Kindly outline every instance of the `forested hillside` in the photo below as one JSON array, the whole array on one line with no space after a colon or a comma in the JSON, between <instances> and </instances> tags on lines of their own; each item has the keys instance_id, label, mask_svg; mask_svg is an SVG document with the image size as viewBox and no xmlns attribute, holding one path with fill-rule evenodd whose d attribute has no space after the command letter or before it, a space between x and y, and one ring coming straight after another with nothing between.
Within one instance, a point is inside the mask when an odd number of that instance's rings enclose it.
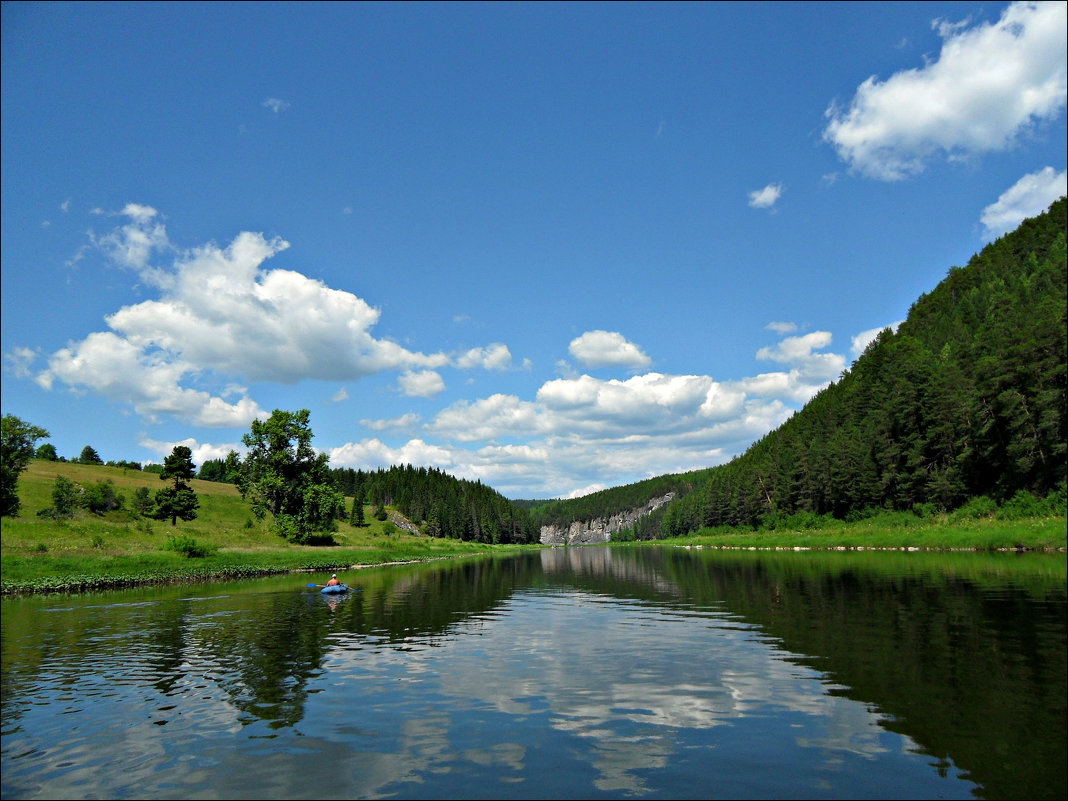
<instances>
[{"instance_id":1,"label":"forested hillside","mask_svg":"<svg viewBox=\"0 0 1068 801\"><path fill-rule=\"evenodd\" d=\"M455 478L433 468L415 468L410 464L404 467L394 466L387 470L365 471L346 468L332 471L336 484L342 492L357 499L357 504L368 503L383 517L386 506L393 507L431 536L490 543L535 543L539 541L539 529L526 510L513 504L497 492L480 483Z\"/></svg>"},{"instance_id":2,"label":"forested hillside","mask_svg":"<svg viewBox=\"0 0 1068 801\"><path fill-rule=\"evenodd\" d=\"M757 525L769 519L804 512L847 518L874 508L907 509L920 505L950 510L979 495L1001 502L1022 490L1043 496L1066 481L1066 332L1068 325L1066 286L1066 202L1063 197L1041 216L1025 221L1017 230L988 245L963 268L954 268L933 291L919 298L896 333L885 329L841 379L818 394L795 416L730 463L713 469L704 485L666 510L660 533L669 536L715 525Z\"/></svg>"}]
</instances>

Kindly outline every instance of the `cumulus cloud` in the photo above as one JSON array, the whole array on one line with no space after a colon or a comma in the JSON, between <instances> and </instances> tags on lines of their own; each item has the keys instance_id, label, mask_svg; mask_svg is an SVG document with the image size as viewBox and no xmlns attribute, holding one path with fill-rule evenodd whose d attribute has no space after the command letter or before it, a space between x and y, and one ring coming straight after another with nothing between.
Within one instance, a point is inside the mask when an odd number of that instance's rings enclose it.
<instances>
[{"instance_id":1,"label":"cumulus cloud","mask_svg":"<svg viewBox=\"0 0 1068 801\"><path fill-rule=\"evenodd\" d=\"M161 298L122 308L105 319L111 328L139 347L161 349L196 366L250 381L269 381L292 385L304 379L350 380L388 369L444 366L448 360L444 354L427 355L411 352L391 341L375 339L370 333L381 313L351 293L326 287L322 282L287 269L263 270L262 263L290 246L281 239L266 239L261 233L241 232L226 249L206 244L177 260L170 289Z\"/></svg>"},{"instance_id":2,"label":"cumulus cloud","mask_svg":"<svg viewBox=\"0 0 1068 801\"><path fill-rule=\"evenodd\" d=\"M998 200L984 209L980 218L984 228L983 236L985 241L990 241L1007 232L1014 229L1026 218L1038 215L1046 210L1050 204L1062 196L1068 194L1068 171L1056 172L1053 167L1048 166L1041 170L1024 176L1011 187L999 196Z\"/></svg>"},{"instance_id":3,"label":"cumulus cloud","mask_svg":"<svg viewBox=\"0 0 1068 801\"><path fill-rule=\"evenodd\" d=\"M820 352L832 343L827 332L816 332L800 337L789 337L757 354L762 359L783 363L787 369L732 382L719 382L709 376L647 373L621 380L579 375L544 381L532 401L501 392L482 399L455 401L422 426L422 436L394 449L373 438L332 451L331 459L395 459L391 462L348 462L344 464L382 466L398 462L400 452L427 453L429 438L438 443L438 461L428 463L464 478L479 479L512 497L559 496L585 491L594 486L633 481L635 476L651 476L706 467L724 462L788 418L802 404L839 374L845 365L844 355ZM541 486L531 487L532 477L540 475Z\"/></svg>"},{"instance_id":4,"label":"cumulus cloud","mask_svg":"<svg viewBox=\"0 0 1068 801\"><path fill-rule=\"evenodd\" d=\"M758 359L782 362L791 362L810 357L813 350L826 347L831 343L832 337L829 332L821 331L816 331L799 337L787 337L782 340L774 347L766 347L759 349L756 355Z\"/></svg>"},{"instance_id":5,"label":"cumulus cloud","mask_svg":"<svg viewBox=\"0 0 1068 801\"><path fill-rule=\"evenodd\" d=\"M498 393L486 398L473 401L462 400L450 405L438 413L428 428L433 432L458 442L493 441L515 436L543 435L551 432L544 411L537 404L527 401L522 401L516 396Z\"/></svg>"},{"instance_id":6,"label":"cumulus cloud","mask_svg":"<svg viewBox=\"0 0 1068 801\"><path fill-rule=\"evenodd\" d=\"M537 393L538 403L558 418L568 420L570 430L604 430L608 427L621 427L620 434L632 432L636 423L646 431L672 431L689 416L696 414L714 383L708 376L675 376L650 373L633 377L625 381L614 379L606 381L583 375L575 379L557 379L544 383Z\"/></svg>"},{"instance_id":7,"label":"cumulus cloud","mask_svg":"<svg viewBox=\"0 0 1068 801\"><path fill-rule=\"evenodd\" d=\"M573 499L586 496L609 488L606 484L598 482L570 491L565 497L569 499Z\"/></svg>"},{"instance_id":8,"label":"cumulus cloud","mask_svg":"<svg viewBox=\"0 0 1068 801\"><path fill-rule=\"evenodd\" d=\"M455 365L463 369L469 369L478 367L491 370L502 370L510 366L512 358L511 353L507 346L501 343L494 343L488 346L470 349L456 358Z\"/></svg>"},{"instance_id":9,"label":"cumulus cloud","mask_svg":"<svg viewBox=\"0 0 1068 801\"><path fill-rule=\"evenodd\" d=\"M638 346L627 341L621 333L595 330L584 333L570 342L569 351L574 358L587 367L622 367L636 369L649 366L652 361Z\"/></svg>"},{"instance_id":10,"label":"cumulus cloud","mask_svg":"<svg viewBox=\"0 0 1068 801\"><path fill-rule=\"evenodd\" d=\"M920 68L901 71L882 82L874 75L861 84L846 110L832 104L825 113L829 120L823 139L835 147L840 157L857 172L881 180L899 180L921 172L929 160L939 154L954 159L1005 149L1040 123L1056 117L1065 106L1068 93L1065 43L1068 38L1068 5L1057 2L1015 2L1006 8L997 22L981 24L934 22L943 42L939 57Z\"/></svg>"},{"instance_id":11,"label":"cumulus cloud","mask_svg":"<svg viewBox=\"0 0 1068 801\"><path fill-rule=\"evenodd\" d=\"M245 387L255 382L291 384L308 379L331 381L329 392L370 373L396 371L398 388L409 397L429 397L443 390L442 368L510 370L513 354L500 342L455 353L418 353L372 334L381 313L360 298L288 269L267 266L289 247L284 240L244 231L225 246L210 244L182 251L169 242L158 211L131 203L119 228L95 240L97 247L140 274L154 276L155 297L122 308L106 318L108 327L47 356L42 370L39 355L25 349L11 352L7 366L24 375L30 371L42 387L64 386L128 405L148 423L167 416L193 425L243 428L265 413ZM781 369L737 381L719 381L708 375L677 375L648 371L626 377L597 377L567 370L558 378L544 381L531 398L504 393L453 402L424 419L412 412L387 419L358 421L369 437L326 450L333 465L367 468L407 463L438 467L460 477L481 481L513 497L557 497L598 484L612 486L646 477L707 467L725 462L782 422L845 367L844 357L829 351L831 336L823 331L793 337L796 324L771 323L782 340L756 354L759 360L777 362ZM652 359L618 332L594 330L569 342L569 356L584 367L611 367L626 371L649 367ZM232 446L197 444L196 459L222 458ZM165 457L174 443L147 441L145 445ZM341 389L332 400L345 400L349 389Z\"/></svg>"},{"instance_id":12,"label":"cumulus cloud","mask_svg":"<svg viewBox=\"0 0 1068 801\"><path fill-rule=\"evenodd\" d=\"M95 245L116 263L136 271L159 291L158 298L127 306L104 318L110 330L95 333L50 355L47 368L35 377L40 386L50 388L58 381L77 391L91 391L117 402L129 403L136 412L154 421L164 414L201 425L244 426L263 412L251 398L224 399L230 391L215 395L189 385L212 380L293 384L308 379L348 381L384 371L404 371L400 384L405 394L427 397L443 389L442 378L433 370L452 364L448 354L420 354L372 334L381 312L355 295L288 269L266 269L265 262L290 247L285 240L243 231L225 248L211 243L181 252L170 243L158 212L150 206L129 203L122 212L127 222L105 235L92 238ZM459 361L463 365L499 369L510 362L511 354L503 344L468 351ZM165 254L173 263L165 267L156 266L155 261Z\"/></svg>"},{"instance_id":13,"label":"cumulus cloud","mask_svg":"<svg viewBox=\"0 0 1068 801\"><path fill-rule=\"evenodd\" d=\"M48 368L38 374L35 380L42 388L50 389L57 379L77 391L90 391L112 400L129 404L137 413L153 423L165 414L206 428L246 426L254 418L265 415L251 398L243 397L232 403L205 391L186 388L182 383L195 370L188 363L159 352L148 352L131 342L111 332L95 332L80 342L55 352L48 360Z\"/></svg>"},{"instance_id":14,"label":"cumulus cloud","mask_svg":"<svg viewBox=\"0 0 1068 801\"><path fill-rule=\"evenodd\" d=\"M753 208L765 209L773 207L781 196L783 191L783 184L769 184L761 189L748 192L749 200L748 205Z\"/></svg>"},{"instance_id":15,"label":"cumulus cloud","mask_svg":"<svg viewBox=\"0 0 1068 801\"><path fill-rule=\"evenodd\" d=\"M429 398L445 390L445 383L438 372L430 370L423 371L410 371L401 375L398 380L399 385L404 395L411 397Z\"/></svg>"},{"instance_id":16,"label":"cumulus cloud","mask_svg":"<svg viewBox=\"0 0 1068 801\"><path fill-rule=\"evenodd\" d=\"M326 450L331 466L358 465L362 467L373 466L387 467L392 465L405 464L432 466L458 474L454 469L458 463L454 460L452 452L447 448L429 444L421 439L413 439L399 447L391 447L377 438L371 438L358 443L350 443Z\"/></svg>"},{"instance_id":17,"label":"cumulus cloud","mask_svg":"<svg viewBox=\"0 0 1068 801\"><path fill-rule=\"evenodd\" d=\"M155 208L130 202L119 215L127 218L127 223L100 237L92 237L95 245L107 253L114 263L141 273L142 277L152 284L166 286L169 282L163 274L151 266L151 260L156 253L165 252L171 249L165 226L158 220L159 214Z\"/></svg>"},{"instance_id":18,"label":"cumulus cloud","mask_svg":"<svg viewBox=\"0 0 1068 801\"><path fill-rule=\"evenodd\" d=\"M784 373L769 373L739 382L747 391L759 395L781 395L797 402L805 402L838 376L846 367L845 357L840 354L815 352L831 345L832 338L830 332L816 331L802 336L785 338L774 347L762 347L756 354L758 359L788 364L792 368Z\"/></svg>"}]
</instances>

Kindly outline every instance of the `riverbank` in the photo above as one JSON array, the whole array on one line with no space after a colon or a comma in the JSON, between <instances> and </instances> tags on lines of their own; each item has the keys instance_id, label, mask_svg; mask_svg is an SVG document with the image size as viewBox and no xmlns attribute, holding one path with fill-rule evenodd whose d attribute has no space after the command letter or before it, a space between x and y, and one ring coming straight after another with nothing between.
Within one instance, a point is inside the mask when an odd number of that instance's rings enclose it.
<instances>
[{"instance_id":1,"label":"riverbank","mask_svg":"<svg viewBox=\"0 0 1068 801\"><path fill-rule=\"evenodd\" d=\"M397 534L357 547L308 547L281 544L219 550L197 558L168 550L122 552L85 549L67 555L22 549L24 553L15 553L5 525L4 552L0 557L2 572L0 591L5 595L51 592L81 592L141 585L225 580L290 573L332 573L399 564L505 553L545 546L491 545ZM1066 522L1063 517L1011 521L977 520L962 524L936 519L895 527L865 521L818 529L783 531L708 530L670 540L612 544L630 546L664 546L743 550L898 551L1026 551L1066 552Z\"/></svg>"},{"instance_id":2,"label":"riverbank","mask_svg":"<svg viewBox=\"0 0 1068 801\"><path fill-rule=\"evenodd\" d=\"M1008 520L991 517L963 520L944 515L920 519L905 513L892 513L868 520L854 522L824 521L817 527L792 530L744 531L733 529L706 529L678 538L677 544L707 547L771 549L984 551L1068 551L1068 520L1064 516L1030 517Z\"/></svg>"},{"instance_id":3,"label":"riverbank","mask_svg":"<svg viewBox=\"0 0 1068 801\"><path fill-rule=\"evenodd\" d=\"M176 526L134 514L130 500L142 486L153 492L161 486L158 475L123 468L32 460L19 481L20 515L0 519L0 590L4 595L40 592L75 592L149 584L221 580L304 571L326 573L382 564L468 556L486 552L489 546L481 543L439 539L410 533L396 523L400 518L377 520L370 506L365 506L366 525L354 526L341 520L327 545L301 546L286 542L272 531L268 522L256 519L234 485L197 480L191 482L200 504L197 518ZM58 519L47 512L53 504L52 490L59 475L84 488L105 484L125 501L112 511L96 514L79 508L70 519Z\"/></svg>"},{"instance_id":4,"label":"riverbank","mask_svg":"<svg viewBox=\"0 0 1068 801\"><path fill-rule=\"evenodd\" d=\"M6 554L0 557L0 593L7 595L55 592L82 592L152 584L167 584L226 580L291 573L313 573L325 575L374 567L485 555L491 549L498 554L513 551L523 546L487 546L482 543L426 540L388 543L376 548L314 548L280 547L275 549L222 551L200 558L191 558L172 552L62 556L44 554L25 556Z\"/></svg>"}]
</instances>

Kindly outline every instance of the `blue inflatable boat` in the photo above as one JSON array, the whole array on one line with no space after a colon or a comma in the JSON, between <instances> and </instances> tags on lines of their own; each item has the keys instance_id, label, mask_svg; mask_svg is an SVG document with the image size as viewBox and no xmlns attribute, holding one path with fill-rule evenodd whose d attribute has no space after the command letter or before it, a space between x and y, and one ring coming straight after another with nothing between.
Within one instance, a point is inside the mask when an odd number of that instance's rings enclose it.
<instances>
[{"instance_id":1,"label":"blue inflatable boat","mask_svg":"<svg viewBox=\"0 0 1068 801\"><path fill-rule=\"evenodd\" d=\"M349 588L346 584L339 584L337 585L327 585L322 588L321 592L325 594L340 593L348 592Z\"/></svg>"}]
</instances>

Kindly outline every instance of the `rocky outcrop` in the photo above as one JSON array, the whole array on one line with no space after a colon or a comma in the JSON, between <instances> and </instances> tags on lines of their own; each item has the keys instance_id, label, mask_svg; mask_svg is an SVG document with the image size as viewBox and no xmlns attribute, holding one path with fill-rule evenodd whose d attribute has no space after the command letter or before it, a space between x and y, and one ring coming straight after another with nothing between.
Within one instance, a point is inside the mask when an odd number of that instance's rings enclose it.
<instances>
[{"instance_id":1,"label":"rocky outcrop","mask_svg":"<svg viewBox=\"0 0 1068 801\"><path fill-rule=\"evenodd\" d=\"M423 533L419 526L409 520L398 512L394 511L390 511L387 519L400 529L410 534L419 535Z\"/></svg>"},{"instance_id":2,"label":"rocky outcrop","mask_svg":"<svg viewBox=\"0 0 1068 801\"><path fill-rule=\"evenodd\" d=\"M643 506L608 517L585 521L574 521L568 526L550 525L541 527L540 540L543 545L574 545L610 542L614 533L631 527L640 519L676 497L674 491L663 496L652 499Z\"/></svg>"}]
</instances>

